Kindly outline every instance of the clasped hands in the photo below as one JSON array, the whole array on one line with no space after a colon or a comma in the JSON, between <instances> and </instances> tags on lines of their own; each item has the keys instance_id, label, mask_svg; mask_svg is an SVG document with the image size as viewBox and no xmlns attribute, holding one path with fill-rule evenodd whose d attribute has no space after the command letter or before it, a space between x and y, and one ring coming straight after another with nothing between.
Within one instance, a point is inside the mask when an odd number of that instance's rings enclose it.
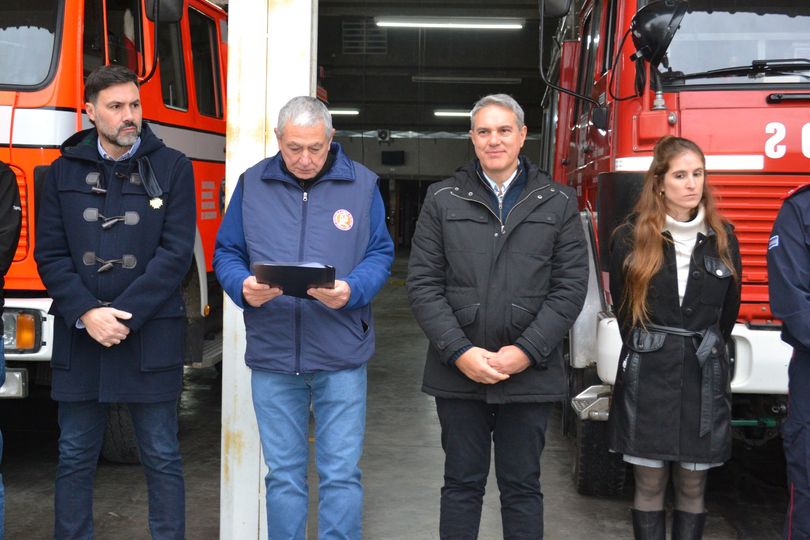
<instances>
[{"instance_id":1,"label":"clasped hands","mask_svg":"<svg viewBox=\"0 0 810 540\"><path fill-rule=\"evenodd\" d=\"M80 318L90 336L103 346L108 347L119 344L127 337L130 331L129 327L122 323L121 320L127 320L132 318L132 314L128 312L109 307L93 308L84 313Z\"/></svg>"},{"instance_id":2,"label":"clasped hands","mask_svg":"<svg viewBox=\"0 0 810 540\"><path fill-rule=\"evenodd\" d=\"M521 348L513 345L507 345L494 352L478 347L471 347L455 360L455 365L464 375L474 381L485 384L494 384L507 379L512 375L522 372L531 365L530 359Z\"/></svg>"},{"instance_id":3,"label":"clasped hands","mask_svg":"<svg viewBox=\"0 0 810 540\"><path fill-rule=\"evenodd\" d=\"M244 298L249 305L257 308L283 294L282 289L265 284L259 283L254 276L250 275L243 282L242 293ZM311 288L307 290L308 294L328 307L332 309L339 309L346 305L351 295L351 289L347 282L340 280L335 280L335 286L333 289L325 288Z\"/></svg>"}]
</instances>

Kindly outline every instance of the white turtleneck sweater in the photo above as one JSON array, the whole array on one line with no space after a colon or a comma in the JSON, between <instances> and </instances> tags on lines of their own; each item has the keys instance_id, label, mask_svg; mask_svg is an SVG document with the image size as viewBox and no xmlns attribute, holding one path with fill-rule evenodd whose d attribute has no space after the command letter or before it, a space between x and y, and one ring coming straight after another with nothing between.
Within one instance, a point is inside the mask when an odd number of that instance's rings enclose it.
<instances>
[{"instance_id":1,"label":"white turtleneck sweater","mask_svg":"<svg viewBox=\"0 0 810 540\"><path fill-rule=\"evenodd\" d=\"M692 220L685 222L678 221L667 214L664 231L669 231L673 239L676 258L679 303L682 304L689 275L691 256L696 243L698 233L706 234L707 230L705 222L705 213L703 205L701 204L696 215Z\"/></svg>"}]
</instances>

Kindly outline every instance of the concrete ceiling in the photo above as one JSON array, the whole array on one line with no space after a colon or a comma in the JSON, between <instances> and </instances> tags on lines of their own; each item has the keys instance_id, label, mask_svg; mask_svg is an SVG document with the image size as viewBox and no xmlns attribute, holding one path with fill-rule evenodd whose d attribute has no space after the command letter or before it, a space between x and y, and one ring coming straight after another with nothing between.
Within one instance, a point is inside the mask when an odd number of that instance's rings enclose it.
<instances>
[{"instance_id":1,"label":"concrete ceiling","mask_svg":"<svg viewBox=\"0 0 810 540\"><path fill-rule=\"evenodd\" d=\"M489 93L504 92L513 95L526 109L528 126L534 131L540 124L539 106L542 88L538 73L538 10L536 0L497 1L467 0L431 0L427 1L371 0L361 1L319 0L318 64L321 68L321 84L327 90L330 108L351 107L361 110L355 117L335 117L337 129L362 131L382 129L427 132L445 131L456 132L469 130L469 119L435 117L434 109L468 110L478 98ZM461 17L517 17L525 20L523 29L494 31L396 28L377 28L373 17L382 15Z\"/></svg>"},{"instance_id":2,"label":"concrete ceiling","mask_svg":"<svg viewBox=\"0 0 810 540\"><path fill-rule=\"evenodd\" d=\"M468 110L477 99L486 94L502 92L513 95L524 108L530 132L537 133L540 123L540 104L543 88L538 72L538 0L320 0L318 8L318 61L321 85L326 89L330 108L354 108L360 111L359 115L335 117L335 128L354 132L387 129L392 131L439 132L463 132L469 129L469 120L464 118L442 118L434 116L434 109ZM507 31L377 28L373 18L382 15L461 17L515 17L525 20L523 29ZM228 0L214 0L226 6ZM553 25L546 24L550 35Z\"/></svg>"}]
</instances>

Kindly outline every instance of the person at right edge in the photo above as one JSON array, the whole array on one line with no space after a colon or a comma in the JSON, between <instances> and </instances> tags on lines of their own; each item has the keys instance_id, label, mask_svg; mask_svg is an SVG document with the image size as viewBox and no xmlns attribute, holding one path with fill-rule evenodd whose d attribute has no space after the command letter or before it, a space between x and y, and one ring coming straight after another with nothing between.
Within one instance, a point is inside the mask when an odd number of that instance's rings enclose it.
<instances>
[{"instance_id":1,"label":"person at right edge","mask_svg":"<svg viewBox=\"0 0 810 540\"><path fill-rule=\"evenodd\" d=\"M708 469L722 465L731 455L731 413L730 364L727 347L740 305L741 258L733 228L719 213L705 177L705 155L693 141L668 135L655 145L653 159L633 213L613 234L610 244L610 289L623 341L609 417L610 450L623 454L623 459L634 466L635 489L632 518L635 539L665 540L665 492L671 476L674 490L673 540L701 539L705 522L704 496Z\"/></svg>"},{"instance_id":2,"label":"person at right edge","mask_svg":"<svg viewBox=\"0 0 810 540\"><path fill-rule=\"evenodd\" d=\"M790 192L778 213L768 245L768 270L770 305L774 316L782 320L782 340L793 347L793 355L789 365L788 411L787 418L782 428L783 446L786 459L789 488L789 502L784 529L783 538L791 540L810 538L810 470L808 466L810 455L810 188L809 183Z\"/></svg>"},{"instance_id":3,"label":"person at right edge","mask_svg":"<svg viewBox=\"0 0 810 540\"><path fill-rule=\"evenodd\" d=\"M4 303L3 289L4 285L4 277L10 266L18 243L21 225L21 207L16 177L12 170L5 164L0 161L0 334L4 333L2 315ZM0 540L4 538L4 524L5 508L4 485L0 474ZM0 340L0 386L5 382L4 344ZM3 444L2 433L0 433L0 461L2 458Z\"/></svg>"}]
</instances>

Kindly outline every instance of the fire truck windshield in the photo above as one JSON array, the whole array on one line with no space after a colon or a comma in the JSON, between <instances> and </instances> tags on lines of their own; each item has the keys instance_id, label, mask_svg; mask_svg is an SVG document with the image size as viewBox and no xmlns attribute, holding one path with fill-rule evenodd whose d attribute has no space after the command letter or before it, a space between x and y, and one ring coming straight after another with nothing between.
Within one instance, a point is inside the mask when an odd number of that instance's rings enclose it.
<instances>
[{"instance_id":1,"label":"fire truck windshield","mask_svg":"<svg viewBox=\"0 0 810 540\"><path fill-rule=\"evenodd\" d=\"M0 5L0 88L9 89L29 90L40 86L49 80L54 62L57 40L57 25L60 0L1 0Z\"/></svg>"},{"instance_id":2,"label":"fire truck windshield","mask_svg":"<svg viewBox=\"0 0 810 540\"><path fill-rule=\"evenodd\" d=\"M667 52L668 66L660 67L662 82L668 86L777 84L807 84L810 80L810 4L804 0L765 2L761 0L723 1L693 0Z\"/></svg>"}]
</instances>

